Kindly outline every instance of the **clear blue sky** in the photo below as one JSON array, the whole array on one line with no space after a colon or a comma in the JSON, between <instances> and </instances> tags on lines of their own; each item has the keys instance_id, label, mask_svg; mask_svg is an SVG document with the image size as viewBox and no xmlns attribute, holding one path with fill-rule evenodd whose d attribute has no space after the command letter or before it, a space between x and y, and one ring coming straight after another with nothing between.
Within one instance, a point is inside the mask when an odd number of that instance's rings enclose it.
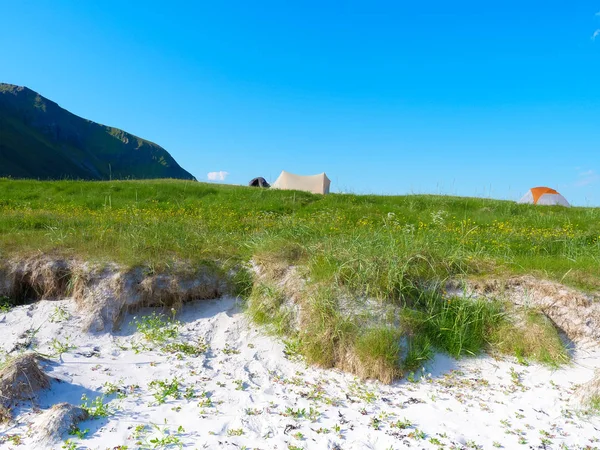
<instances>
[{"instance_id":1,"label":"clear blue sky","mask_svg":"<svg viewBox=\"0 0 600 450\"><path fill-rule=\"evenodd\" d=\"M273 181L282 169L301 174L327 172L336 191L391 194L438 193L517 199L531 186L542 185L558 188L575 205L600 205L600 30L600 1L438 1L419 2L333 1L128 1L0 0L0 81L26 85L78 115L129 131L163 146L200 181L207 181L207 172L228 171L226 183L241 184L258 175Z\"/></svg>"}]
</instances>

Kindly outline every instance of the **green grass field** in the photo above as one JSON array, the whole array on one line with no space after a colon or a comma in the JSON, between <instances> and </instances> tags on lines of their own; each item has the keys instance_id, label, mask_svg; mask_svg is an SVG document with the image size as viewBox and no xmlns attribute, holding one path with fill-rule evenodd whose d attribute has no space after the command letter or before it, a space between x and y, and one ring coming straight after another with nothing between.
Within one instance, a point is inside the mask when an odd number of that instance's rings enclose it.
<instances>
[{"instance_id":1,"label":"green grass field","mask_svg":"<svg viewBox=\"0 0 600 450\"><path fill-rule=\"evenodd\" d=\"M268 295L250 294L249 308L257 320L277 325L279 332L301 340L303 352L310 360L326 366L339 365L341 360L364 361L358 366L382 366L391 378L401 370L395 364L401 352L405 367L413 366L439 348L455 355L476 353L492 342L505 317L503 305L477 304L458 299L450 308L442 299L442 283L449 278L472 277L502 277L527 273L590 291L600 289L600 208L539 207L489 199L423 195L385 196L335 194L321 196L298 192L215 185L184 181L129 181L95 182L64 181L44 182L0 179L0 258L5 259L41 253L87 260L116 262L131 266L141 265L167 271L176 260L197 264L215 261L230 268L254 260L268 267L299 266L309 281L305 309L313 319L305 324L305 335L292 332L278 308L279 294L274 286L262 286ZM402 310L385 323L372 324L340 314L339 298L370 299ZM397 346L398 336L409 336L406 349ZM257 304L262 305L263 312L256 315ZM459 334L472 327L467 336ZM504 351L516 350L509 345Z\"/></svg>"}]
</instances>

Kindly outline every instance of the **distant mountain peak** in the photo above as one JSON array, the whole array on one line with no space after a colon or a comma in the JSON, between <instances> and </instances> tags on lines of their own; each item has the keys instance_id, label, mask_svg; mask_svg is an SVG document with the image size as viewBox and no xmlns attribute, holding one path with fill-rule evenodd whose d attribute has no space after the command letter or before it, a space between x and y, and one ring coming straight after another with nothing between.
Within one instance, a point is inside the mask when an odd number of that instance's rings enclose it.
<instances>
[{"instance_id":1,"label":"distant mountain peak","mask_svg":"<svg viewBox=\"0 0 600 450\"><path fill-rule=\"evenodd\" d=\"M73 114L29 88L0 82L0 177L55 179L65 178L99 180L106 179L135 179L164 178L195 179L191 174L183 169L165 149L152 142L145 140L120 129L99 124Z\"/></svg>"}]
</instances>

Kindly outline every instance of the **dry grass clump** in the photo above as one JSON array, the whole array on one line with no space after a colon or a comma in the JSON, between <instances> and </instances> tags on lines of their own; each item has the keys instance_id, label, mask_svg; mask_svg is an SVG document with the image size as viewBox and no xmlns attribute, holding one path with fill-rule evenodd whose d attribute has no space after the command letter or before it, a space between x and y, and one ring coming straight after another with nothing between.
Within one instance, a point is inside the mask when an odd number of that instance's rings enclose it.
<instances>
[{"instance_id":1,"label":"dry grass clump","mask_svg":"<svg viewBox=\"0 0 600 450\"><path fill-rule=\"evenodd\" d=\"M378 379L385 383L390 383L401 376L403 372L399 365L401 352L399 345L402 335L399 329L391 327L381 326L369 329L357 337L353 350L345 359L346 363L351 367L353 362L355 367L350 371L365 379Z\"/></svg>"},{"instance_id":2,"label":"dry grass clump","mask_svg":"<svg viewBox=\"0 0 600 450\"><path fill-rule=\"evenodd\" d=\"M334 367L354 374L363 379L376 379L386 383L390 383L402 376L404 372L401 363L401 350L400 343L402 335L401 331L397 328L385 326L378 326L361 330L353 324L350 319L340 319L327 325L323 324L310 328L301 334L301 350L310 362L326 368Z\"/></svg>"},{"instance_id":3,"label":"dry grass clump","mask_svg":"<svg viewBox=\"0 0 600 450\"><path fill-rule=\"evenodd\" d=\"M300 326L301 351L309 362L326 368L333 367L340 368L351 342L356 333L356 326L344 316L339 305L339 297L331 290L324 288L313 288L302 301L303 316Z\"/></svg>"},{"instance_id":4,"label":"dry grass clump","mask_svg":"<svg viewBox=\"0 0 600 450\"><path fill-rule=\"evenodd\" d=\"M308 293L305 280L296 266L284 266L280 258L275 258L269 261L253 259L252 264L252 282L248 290L247 301L247 312L256 323L264 325L268 324L270 329L279 335L292 334L299 331L304 309L303 305Z\"/></svg>"},{"instance_id":5,"label":"dry grass clump","mask_svg":"<svg viewBox=\"0 0 600 450\"><path fill-rule=\"evenodd\" d=\"M172 273L166 274L156 274L144 277L138 285L139 293L141 300L141 306L155 306L180 308L183 303L193 300L202 299L212 299L220 297L226 292L227 288L225 281L225 276L221 276L216 268L212 269L208 268L201 268L190 273L176 270Z\"/></svg>"},{"instance_id":6,"label":"dry grass clump","mask_svg":"<svg viewBox=\"0 0 600 450\"><path fill-rule=\"evenodd\" d=\"M50 387L50 379L40 368L37 362L38 356L32 353L27 353L10 360L0 372L0 404L3 408L0 414L5 420L10 417L10 411L19 401L36 399L38 390L47 389Z\"/></svg>"},{"instance_id":7,"label":"dry grass clump","mask_svg":"<svg viewBox=\"0 0 600 450\"><path fill-rule=\"evenodd\" d=\"M569 356L564 344L551 320L537 309L513 309L509 315L509 320L505 321L494 333L492 340L494 348L503 353L512 354L523 362L530 359L553 366L568 362Z\"/></svg>"},{"instance_id":8,"label":"dry grass clump","mask_svg":"<svg viewBox=\"0 0 600 450\"><path fill-rule=\"evenodd\" d=\"M110 330L121 319L125 306L126 298L124 294L126 283L125 271L115 264L109 264L102 266L85 263L78 267L74 276L73 297L84 318L83 330L102 331Z\"/></svg>"},{"instance_id":9,"label":"dry grass clump","mask_svg":"<svg viewBox=\"0 0 600 450\"><path fill-rule=\"evenodd\" d=\"M60 258L44 256L33 256L8 264L7 277L3 287L6 292L0 294L6 295L21 303L33 300L55 298L59 298L67 296L69 291L71 280L71 262Z\"/></svg>"},{"instance_id":10,"label":"dry grass clump","mask_svg":"<svg viewBox=\"0 0 600 450\"><path fill-rule=\"evenodd\" d=\"M576 391L575 396L579 400L583 403L587 402L590 398L595 397L600 397L600 369L597 369L594 374L592 379L586 383L579 386Z\"/></svg>"},{"instance_id":11,"label":"dry grass clump","mask_svg":"<svg viewBox=\"0 0 600 450\"><path fill-rule=\"evenodd\" d=\"M11 305L25 303L32 300L57 298L72 295L85 319L83 326L84 330L107 331L119 324L125 312L148 306L158 306L179 308L183 303L193 300L217 298L227 293L235 292L245 280L241 276L227 272L223 264L215 262L194 266L184 263L174 264L168 272L158 273L148 267L138 267L130 268L113 263L90 263L39 255L20 260L9 261L0 267L0 299L5 297L9 299Z\"/></svg>"},{"instance_id":12,"label":"dry grass clump","mask_svg":"<svg viewBox=\"0 0 600 450\"><path fill-rule=\"evenodd\" d=\"M364 379L377 379L388 384L403 375L401 364L401 349L400 345L402 333L398 327L383 324L383 318L346 300L339 290L331 290L321 286L310 290L302 301L302 309L303 313L299 333L301 352L309 362L325 368L333 367L350 372Z\"/></svg>"},{"instance_id":13,"label":"dry grass clump","mask_svg":"<svg viewBox=\"0 0 600 450\"><path fill-rule=\"evenodd\" d=\"M291 311L284 307L286 300L285 296L281 289L270 283L260 282L255 285L249 298L247 304L248 312L253 320L257 323L263 325L269 324L271 329L277 334L284 334L290 331L290 321Z\"/></svg>"},{"instance_id":14,"label":"dry grass clump","mask_svg":"<svg viewBox=\"0 0 600 450\"><path fill-rule=\"evenodd\" d=\"M584 409L583 413L595 415L600 414L600 370L596 370L593 378L586 383L578 387L575 393L575 398Z\"/></svg>"},{"instance_id":15,"label":"dry grass clump","mask_svg":"<svg viewBox=\"0 0 600 450\"><path fill-rule=\"evenodd\" d=\"M4 424L10 422L12 416L9 409L2 405L0 405L0 424Z\"/></svg>"},{"instance_id":16,"label":"dry grass clump","mask_svg":"<svg viewBox=\"0 0 600 450\"><path fill-rule=\"evenodd\" d=\"M587 294L553 281L537 279L531 276L522 276L505 279L489 279L470 282L468 288L478 294L490 297L501 298L513 304L529 308L536 308L546 316L571 340L580 344L596 343L600 341L600 297L596 294Z\"/></svg>"},{"instance_id":17,"label":"dry grass clump","mask_svg":"<svg viewBox=\"0 0 600 450\"><path fill-rule=\"evenodd\" d=\"M40 415L31 429L34 441L49 444L54 443L61 440L63 435L76 427L78 423L89 418L88 412L80 407L72 405L68 403L60 403L55 405L45 411Z\"/></svg>"},{"instance_id":18,"label":"dry grass clump","mask_svg":"<svg viewBox=\"0 0 600 450\"><path fill-rule=\"evenodd\" d=\"M308 252L298 242L294 242L294 239L282 236L283 237L273 237L256 243L253 253L252 258L255 265L255 269L259 268L262 276L271 279L282 279L291 267L301 264L306 258Z\"/></svg>"},{"instance_id":19,"label":"dry grass clump","mask_svg":"<svg viewBox=\"0 0 600 450\"><path fill-rule=\"evenodd\" d=\"M85 263L75 269L73 288L73 298L86 319L83 325L84 330L107 331L119 325L126 312L131 312L143 307L153 306L174 308L178 309L183 303L193 300L217 298L233 290L229 283L223 268L214 263L192 268L184 264L174 266L170 273L155 273L148 268L136 268L130 269L114 264L97 265Z\"/></svg>"}]
</instances>

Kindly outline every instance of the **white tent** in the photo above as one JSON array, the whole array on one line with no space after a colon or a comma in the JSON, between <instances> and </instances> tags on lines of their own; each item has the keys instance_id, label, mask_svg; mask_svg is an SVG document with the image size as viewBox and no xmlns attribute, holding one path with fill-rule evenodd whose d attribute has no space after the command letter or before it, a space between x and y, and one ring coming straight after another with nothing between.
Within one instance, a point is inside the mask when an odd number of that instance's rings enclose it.
<instances>
[{"instance_id":1,"label":"white tent","mask_svg":"<svg viewBox=\"0 0 600 450\"><path fill-rule=\"evenodd\" d=\"M546 187L534 187L529 190L519 201L518 203L526 203L540 205L558 205L567 207L571 207L569 203L560 193L553 189Z\"/></svg>"},{"instance_id":2,"label":"white tent","mask_svg":"<svg viewBox=\"0 0 600 450\"><path fill-rule=\"evenodd\" d=\"M275 189L298 190L310 192L317 194L329 194L330 182L325 173L314 175L305 176L293 174L285 171L282 171L277 180L270 186Z\"/></svg>"}]
</instances>

